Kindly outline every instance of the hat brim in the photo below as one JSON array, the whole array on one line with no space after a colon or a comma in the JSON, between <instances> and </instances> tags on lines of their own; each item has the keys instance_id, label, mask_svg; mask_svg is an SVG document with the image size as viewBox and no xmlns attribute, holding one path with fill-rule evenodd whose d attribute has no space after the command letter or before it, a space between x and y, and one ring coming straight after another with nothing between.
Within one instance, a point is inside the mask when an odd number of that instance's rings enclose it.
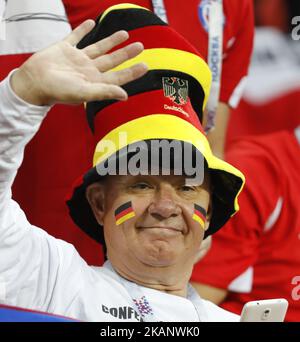
<instances>
[{"instance_id":1,"label":"hat brim","mask_svg":"<svg viewBox=\"0 0 300 342\"><path fill-rule=\"evenodd\" d=\"M204 158L210 173L213 186L212 201L213 212L209 229L205 233L205 237L214 233L222 227L228 220L232 216L239 210L238 201L238 196L242 189L245 181L243 174L234 167L213 155L210 149L206 136L195 127L186 121L178 117L173 117L169 115L157 114L146 116L126 123L109 132L97 145L93 163L94 167L89 170L75 185L72 193L67 202L69 209L70 215L77 225L92 238L102 244L104 243L103 228L98 223L86 198L86 190L89 185L104 178L96 170L110 158L116 156L118 152L126 147L139 141L163 139L171 140L175 140L192 144L196 149ZM100 147L104 140L108 140L115 143L115 150L110 149L109 155L102 152ZM119 142L118 138L121 132L126 132L127 136L126 142Z\"/></svg>"}]
</instances>

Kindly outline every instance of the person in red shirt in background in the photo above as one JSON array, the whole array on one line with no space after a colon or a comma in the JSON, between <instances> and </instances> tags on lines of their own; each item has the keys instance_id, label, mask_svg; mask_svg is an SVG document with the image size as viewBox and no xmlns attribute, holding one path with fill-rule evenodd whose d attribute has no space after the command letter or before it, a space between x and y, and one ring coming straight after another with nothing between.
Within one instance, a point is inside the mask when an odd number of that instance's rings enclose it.
<instances>
[{"instance_id":1,"label":"person in red shirt in background","mask_svg":"<svg viewBox=\"0 0 300 342\"><path fill-rule=\"evenodd\" d=\"M203 259L195 267L192 278L200 294L227 309L239 314L247 301L271 298L286 298L289 302L289 309L286 317L286 321L300 321L300 203L299 199L300 181L300 122L299 101L300 79L299 68L293 42L289 41L274 29L260 29L255 39L254 59L250 71L250 75L242 105L238 110L234 112L229 125L228 140L226 151L226 161L230 162L241 170L246 178L245 190L240 197L240 211L224 229L221 233L215 235L211 248ZM253 100L251 104L244 105L249 98ZM259 9L265 1L258 1ZM264 16L260 13L261 22ZM279 20L276 26L284 21ZM296 4L292 0L289 4ZM246 138L243 134L249 134Z\"/></svg>"},{"instance_id":2,"label":"person in red shirt in background","mask_svg":"<svg viewBox=\"0 0 300 342\"><path fill-rule=\"evenodd\" d=\"M277 298L286 298L289 302L289 307L286 319L290 321L300 321L300 203L299 199L300 183L300 127L295 132L281 131L265 135L244 137L235 139L226 152L226 160L242 171L246 178L246 184L243 192L240 196L240 211L224 228L220 233L215 234L210 249L203 259L195 265L192 277L193 284L204 298L210 300L228 310L240 314L243 306L246 302L255 300Z\"/></svg>"},{"instance_id":3,"label":"person in red shirt in background","mask_svg":"<svg viewBox=\"0 0 300 342\"><path fill-rule=\"evenodd\" d=\"M40 130L25 150L24 161L18 173L13 189L14 197L26 211L30 221L37 226L42 226L52 235L72 243L89 264L98 265L103 264L103 256L99 251L101 246L81 232L70 220L65 203L65 197L70 185L78 174L83 174L89 167L93 152L87 148L92 145L93 137L88 127L83 106L66 107L61 104L51 109ZM216 130L227 122L229 109L237 104L245 75L246 76L252 48L253 28L254 26L252 0L223 0L224 20L222 80L221 84L220 101L218 109ZM208 24L207 11L211 2L205 0L189 0L188 4L184 1L164 0L166 15L171 25L197 47L206 58L208 51ZM40 12L48 12L39 7L49 5L60 8L61 4L52 1L25 0L21 3L17 0L11 0L6 3L5 19L11 21L11 16L22 12L28 20L34 14L35 20L17 21L30 24L46 22L52 24L47 31L41 30L40 26L35 27L34 32L44 44L49 44L51 36L62 32L60 26L63 22L67 22L64 11L43 17L37 18ZM97 0L86 0L82 2L73 0L56 0L63 3L70 23L73 29L86 19L90 18L94 19L110 5L127 1ZM25 54L20 52L19 46L29 37L23 29L12 29L7 20L6 31L11 32L10 41L16 40L16 49L7 53L1 51L0 62L0 79L4 78L11 70L21 65L38 48L34 47ZM221 157L224 137L212 131L209 137L213 145L215 154ZM153 9L151 0L132 0L133 3ZM19 11L12 13L7 11L13 3ZM64 125L65 130L57 130L60 125ZM221 136L219 140L213 141L215 136ZM159 5L160 1L152 1ZM74 136L81 137L74 140Z\"/></svg>"}]
</instances>

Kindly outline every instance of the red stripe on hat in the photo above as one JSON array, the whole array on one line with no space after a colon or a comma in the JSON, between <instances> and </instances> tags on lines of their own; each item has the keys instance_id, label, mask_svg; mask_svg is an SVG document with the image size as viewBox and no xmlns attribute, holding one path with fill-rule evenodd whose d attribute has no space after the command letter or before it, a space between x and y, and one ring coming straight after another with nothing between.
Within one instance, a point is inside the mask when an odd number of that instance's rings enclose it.
<instances>
[{"instance_id":1,"label":"red stripe on hat","mask_svg":"<svg viewBox=\"0 0 300 342\"><path fill-rule=\"evenodd\" d=\"M200 52L192 45L182 36L172 28L168 26L149 26L129 31L129 38L123 43L119 45L110 51L114 51L126 46L127 45L138 41L143 43L145 49L160 48L167 48L176 49L192 53L204 59Z\"/></svg>"},{"instance_id":2,"label":"red stripe on hat","mask_svg":"<svg viewBox=\"0 0 300 342\"><path fill-rule=\"evenodd\" d=\"M192 107L190 100L184 105L178 105L164 95L163 89L151 91L135 95L129 97L127 101L118 101L104 108L96 115L94 123L96 140L99 141L112 130L132 120L153 114L166 114L176 116L187 121L193 125L203 133L204 132L197 115ZM176 110L182 110L190 116L188 117L183 113ZM168 108L164 107L168 105Z\"/></svg>"}]
</instances>

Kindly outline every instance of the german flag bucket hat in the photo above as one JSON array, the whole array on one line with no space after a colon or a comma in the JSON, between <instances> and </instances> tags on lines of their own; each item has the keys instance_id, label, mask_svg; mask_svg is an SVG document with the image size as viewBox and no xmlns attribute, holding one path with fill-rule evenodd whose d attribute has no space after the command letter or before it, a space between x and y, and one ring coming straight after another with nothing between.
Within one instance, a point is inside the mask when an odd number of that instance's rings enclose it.
<instances>
[{"instance_id":1,"label":"german flag bucket hat","mask_svg":"<svg viewBox=\"0 0 300 342\"><path fill-rule=\"evenodd\" d=\"M97 23L94 29L78 44L78 48L83 48L104 38L119 30L125 30L129 32L129 38L125 44L137 41L142 42L145 49L140 55L122 64L113 70L119 70L130 66L138 62L145 62L148 66L149 72L139 79L129 83L123 86L129 96L127 101L108 100L91 102L86 104L87 119L95 138L95 150L92 164L90 169L74 183L72 190L67 199L70 215L75 223L87 234L100 243L104 243L103 229L98 223L87 200L85 195L87 187L93 183L99 181L105 177L99 170L107 169L109 162L114 161L118 164L133 151L132 147L144 141L148 147L152 141L176 141L191 147L194 155L201 155L205 166L209 172L213 187L212 194L212 215L209 228L205 233L205 238L221 228L231 216L239 210L238 201L238 196L242 189L245 181L242 173L234 167L213 155L201 124L204 109L209 95L211 80L211 71L197 50L179 34L148 9L127 3L110 7L101 15L97 19ZM127 139L119 138L125 134ZM109 149L105 147L109 141ZM177 158L175 152L172 157Z\"/></svg>"}]
</instances>

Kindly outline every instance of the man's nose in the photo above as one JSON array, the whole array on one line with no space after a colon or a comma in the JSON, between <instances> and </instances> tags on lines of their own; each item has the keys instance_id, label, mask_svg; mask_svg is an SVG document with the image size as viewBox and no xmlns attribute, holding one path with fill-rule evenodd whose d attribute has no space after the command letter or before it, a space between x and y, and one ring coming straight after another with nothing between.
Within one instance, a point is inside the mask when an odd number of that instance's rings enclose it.
<instances>
[{"instance_id":1,"label":"man's nose","mask_svg":"<svg viewBox=\"0 0 300 342\"><path fill-rule=\"evenodd\" d=\"M181 209L177 202L175 197L176 197L173 190L167 189L162 189L157 192L155 198L154 196L153 200L148 209L149 213L153 216L155 216L160 219L179 216L181 212Z\"/></svg>"}]
</instances>

